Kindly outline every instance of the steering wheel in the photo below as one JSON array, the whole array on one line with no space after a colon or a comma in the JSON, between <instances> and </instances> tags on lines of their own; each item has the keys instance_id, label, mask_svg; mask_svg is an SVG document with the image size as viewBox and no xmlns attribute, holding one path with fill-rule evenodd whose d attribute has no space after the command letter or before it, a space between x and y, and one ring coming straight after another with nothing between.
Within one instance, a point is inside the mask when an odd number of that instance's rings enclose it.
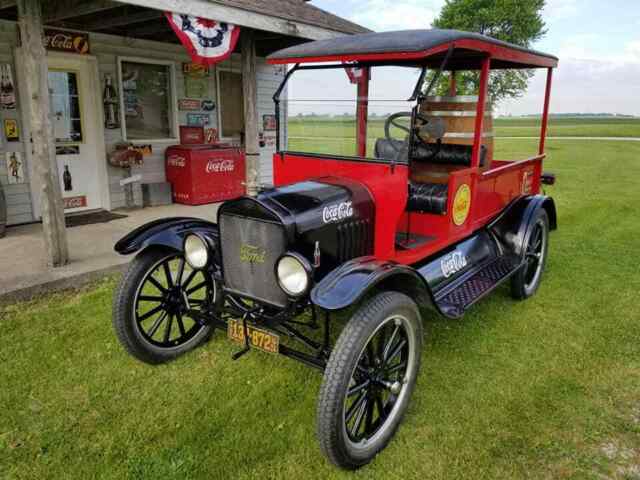
<instances>
[{"instance_id":1,"label":"steering wheel","mask_svg":"<svg viewBox=\"0 0 640 480\"><path fill-rule=\"evenodd\" d=\"M419 133L425 134L430 137L438 141L444 136L445 130L444 123L439 119L429 119L417 112L415 117L424 124L412 132L410 128L403 124L397 121L401 118L411 118L413 112L404 112L398 112L391 115L385 120L384 130L385 136L388 141L390 146L397 152L396 160L397 162L408 148L409 143L409 139L413 135L422 145L429 146ZM392 125L408 134L401 146L396 143L397 141L391 135L390 129Z\"/></svg>"}]
</instances>

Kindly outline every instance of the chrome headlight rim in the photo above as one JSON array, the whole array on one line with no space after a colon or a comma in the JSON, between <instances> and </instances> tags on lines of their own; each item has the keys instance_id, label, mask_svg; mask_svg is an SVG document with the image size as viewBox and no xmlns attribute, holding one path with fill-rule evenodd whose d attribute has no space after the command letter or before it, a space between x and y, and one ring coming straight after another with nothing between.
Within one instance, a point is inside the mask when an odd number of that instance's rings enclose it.
<instances>
[{"instance_id":1,"label":"chrome headlight rim","mask_svg":"<svg viewBox=\"0 0 640 480\"><path fill-rule=\"evenodd\" d=\"M307 259L299 253L291 251L287 251L278 258L275 264L275 275L279 286L290 298L298 298L302 297L308 293L311 287L313 269ZM288 258L290 258L296 261L300 266L305 274L306 282L303 289L298 292L293 292L284 285L279 273L280 262Z\"/></svg>"},{"instance_id":2,"label":"chrome headlight rim","mask_svg":"<svg viewBox=\"0 0 640 480\"><path fill-rule=\"evenodd\" d=\"M206 268L210 263L211 257L211 249L209 243L206 238L202 235L196 232L190 232L185 238L183 243L183 247L184 257L189 266L195 270L202 270ZM190 239L199 241L204 252L205 257L204 260L200 260L196 265L193 261L193 256L190 260L190 257L188 243Z\"/></svg>"}]
</instances>

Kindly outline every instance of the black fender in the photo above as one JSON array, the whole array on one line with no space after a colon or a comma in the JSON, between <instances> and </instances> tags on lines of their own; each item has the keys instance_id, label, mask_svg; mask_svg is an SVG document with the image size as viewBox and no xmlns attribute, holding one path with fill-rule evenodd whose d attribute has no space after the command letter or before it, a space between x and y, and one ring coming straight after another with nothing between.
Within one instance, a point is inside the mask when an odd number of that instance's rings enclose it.
<instances>
[{"instance_id":1,"label":"black fender","mask_svg":"<svg viewBox=\"0 0 640 480\"><path fill-rule=\"evenodd\" d=\"M360 257L346 262L328 274L312 289L310 297L313 304L329 311L340 310L355 304L374 288L399 291L406 294L417 301L419 305L434 309L441 313L437 307L431 290L423 277L412 267L389 261L379 260L374 257Z\"/></svg>"},{"instance_id":2,"label":"black fender","mask_svg":"<svg viewBox=\"0 0 640 480\"><path fill-rule=\"evenodd\" d=\"M182 253L184 239L188 233L199 233L205 236L214 246L218 245L219 235L217 224L201 219L189 217L174 217L152 221L137 228L122 238L115 244L114 249L117 252L124 255L130 254L154 246L160 246L170 248Z\"/></svg>"},{"instance_id":3,"label":"black fender","mask_svg":"<svg viewBox=\"0 0 640 480\"><path fill-rule=\"evenodd\" d=\"M520 197L513 202L494 220L488 225L488 229L497 237L503 247L517 255L524 256L524 246L525 246L531 231L532 221L537 211L542 208L547 212L549 220L549 226L550 230L557 230L557 213L555 203L552 197L541 195L534 195L532 196Z\"/></svg>"}]
</instances>

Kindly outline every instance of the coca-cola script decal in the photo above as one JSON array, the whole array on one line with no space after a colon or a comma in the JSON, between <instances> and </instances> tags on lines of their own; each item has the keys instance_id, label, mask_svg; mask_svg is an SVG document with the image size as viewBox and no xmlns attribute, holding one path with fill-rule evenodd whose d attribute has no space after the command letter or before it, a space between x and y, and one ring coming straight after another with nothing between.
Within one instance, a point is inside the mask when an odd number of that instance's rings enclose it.
<instances>
[{"instance_id":1,"label":"coca-cola script decal","mask_svg":"<svg viewBox=\"0 0 640 480\"><path fill-rule=\"evenodd\" d=\"M322 214L322 218L324 223L336 222L353 216L353 210L352 201L335 204L324 207Z\"/></svg>"},{"instance_id":2,"label":"coca-cola script decal","mask_svg":"<svg viewBox=\"0 0 640 480\"><path fill-rule=\"evenodd\" d=\"M45 29L44 34L44 44L46 49L79 54L89 54L90 50L89 37L87 33L71 31L66 31L51 29Z\"/></svg>"},{"instance_id":3,"label":"coca-cola script decal","mask_svg":"<svg viewBox=\"0 0 640 480\"><path fill-rule=\"evenodd\" d=\"M185 167L186 163L186 159L183 157L179 155L170 155L167 162L169 166L176 167Z\"/></svg>"},{"instance_id":4,"label":"coca-cola script decal","mask_svg":"<svg viewBox=\"0 0 640 480\"><path fill-rule=\"evenodd\" d=\"M207 162L206 168L206 172L211 173L232 172L235 168L235 164L234 160L230 159L219 160L217 159L212 159Z\"/></svg>"},{"instance_id":5,"label":"coca-cola script decal","mask_svg":"<svg viewBox=\"0 0 640 480\"><path fill-rule=\"evenodd\" d=\"M442 272L445 278L448 278L461 270L468 265L468 261L465 255L461 252L457 250L448 254L440 260L440 264Z\"/></svg>"}]
</instances>

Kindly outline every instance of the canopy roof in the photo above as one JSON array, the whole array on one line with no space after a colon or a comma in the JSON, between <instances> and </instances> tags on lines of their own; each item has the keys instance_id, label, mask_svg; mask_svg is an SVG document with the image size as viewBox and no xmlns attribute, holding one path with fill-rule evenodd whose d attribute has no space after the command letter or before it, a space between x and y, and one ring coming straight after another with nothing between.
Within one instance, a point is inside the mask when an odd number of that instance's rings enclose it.
<instances>
[{"instance_id":1,"label":"canopy roof","mask_svg":"<svg viewBox=\"0 0 640 480\"><path fill-rule=\"evenodd\" d=\"M556 67L558 62L557 57L515 45L476 33L454 30L430 29L428 30L408 30L388 32L359 34L305 43L278 51L268 56L268 62L276 64L344 61L367 63L404 63L416 65L439 66L450 46L454 49L445 69L450 70L479 69L483 58L488 54L492 57L491 69L510 68L533 68Z\"/></svg>"}]
</instances>

